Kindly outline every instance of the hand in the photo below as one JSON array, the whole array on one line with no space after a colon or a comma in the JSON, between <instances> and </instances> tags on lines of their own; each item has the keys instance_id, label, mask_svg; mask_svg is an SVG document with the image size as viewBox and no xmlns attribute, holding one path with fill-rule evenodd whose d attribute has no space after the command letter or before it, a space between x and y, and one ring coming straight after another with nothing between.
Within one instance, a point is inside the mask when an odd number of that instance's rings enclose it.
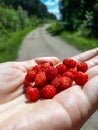
<instances>
[{"instance_id":1,"label":"hand","mask_svg":"<svg viewBox=\"0 0 98 130\"><path fill-rule=\"evenodd\" d=\"M44 58L44 57L42 58L37 58L34 60L27 61L21 62L11 62L1 63L0 66L0 104L4 104L5 102L9 102L9 101L14 99L18 97L23 94L23 84L25 76L28 70L33 69L31 68L37 64L40 64L41 62L48 61L53 63L54 65L58 63L59 61L59 59L55 57L48 57Z\"/></svg>"},{"instance_id":2,"label":"hand","mask_svg":"<svg viewBox=\"0 0 98 130\"><path fill-rule=\"evenodd\" d=\"M57 130L79 130L87 120L98 108L98 65L97 67L98 61L98 48L96 48L83 53L82 53L73 57L71 57L78 61L84 61L88 63L89 68L87 72L89 76L89 80L84 86L82 90L80 86L76 85L58 94L52 99L39 101L34 103L26 103L25 100L26 100L24 95L21 95L7 104L1 105L0 114L3 118L4 119L0 119L0 129L4 130L8 129L9 130L15 129L16 130L43 130L52 130L50 129Z\"/></svg>"}]
</instances>

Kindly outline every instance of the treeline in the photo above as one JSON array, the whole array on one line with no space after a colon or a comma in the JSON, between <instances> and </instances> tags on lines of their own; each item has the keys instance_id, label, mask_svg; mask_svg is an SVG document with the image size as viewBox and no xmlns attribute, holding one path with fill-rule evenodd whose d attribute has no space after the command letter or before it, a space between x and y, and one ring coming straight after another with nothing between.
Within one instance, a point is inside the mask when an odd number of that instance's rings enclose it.
<instances>
[{"instance_id":1,"label":"treeline","mask_svg":"<svg viewBox=\"0 0 98 130\"><path fill-rule=\"evenodd\" d=\"M32 26L36 26L44 22L46 18L52 19L56 19L56 18L53 14L49 13L48 12L46 6L39 1L41 0L0 0L0 34L6 34L12 32L14 32L18 30L23 29L26 27Z\"/></svg>"},{"instance_id":2,"label":"treeline","mask_svg":"<svg viewBox=\"0 0 98 130\"><path fill-rule=\"evenodd\" d=\"M63 17L61 17L64 24L65 29L69 31L72 31L79 30L81 34L82 35L90 37L93 36L98 37L98 0L60 0L59 4L61 15Z\"/></svg>"},{"instance_id":3,"label":"treeline","mask_svg":"<svg viewBox=\"0 0 98 130\"><path fill-rule=\"evenodd\" d=\"M48 12L47 9L47 7L41 2L39 1L41 0L0 0L0 3L4 2L3 3L8 6L12 6L12 7L17 10L18 6L20 6L24 9L22 10L26 10L27 11L29 16L31 15L35 15L41 18L45 18L46 17L47 18L56 19L56 18L53 14Z\"/></svg>"}]
</instances>

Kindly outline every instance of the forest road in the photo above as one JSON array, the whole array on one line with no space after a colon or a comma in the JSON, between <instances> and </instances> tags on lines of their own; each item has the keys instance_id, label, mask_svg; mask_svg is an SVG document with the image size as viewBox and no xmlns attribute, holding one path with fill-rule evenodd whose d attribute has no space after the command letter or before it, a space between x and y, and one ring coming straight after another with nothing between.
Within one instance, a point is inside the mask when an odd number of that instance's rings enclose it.
<instances>
[{"instance_id":1,"label":"forest road","mask_svg":"<svg viewBox=\"0 0 98 130\"><path fill-rule=\"evenodd\" d=\"M66 57L70 57L79 53L81 52L79 51L74 47L69 45L59 38L60 37L55 36L51 36L46 30L46 29L48 25L45 25L45 26L37 28L38 29L34 30L27 35L24 39L20 48L17 60L19 61L23 60L27 60L38 57L49 56L55 56L60 58L61 60L65 58Z\"/></svg>"},{"instance_id":2,"label":"forest road","mask_svg":"<svg viewBox=\"0 0 98 130\"><path fill-rule=\"evenodd\" d=\"M64 41L58 37L56 36L51 36L46 30L46 29L48 25L44 25L46 26L40 27L32 31L26 36L22 42L21 46L20 47L17 59L17 61L22 61L29 60L33 58L40 57L52 56L56 56L57 57L61 59L59 60L64 60L62 59L67 58L75 55L80 53L80 51L79 51L73 46L69 45ZM83 127L81 130L98 130L98 112L96 112L87 122Z\"/></svg>"}]
</instances>

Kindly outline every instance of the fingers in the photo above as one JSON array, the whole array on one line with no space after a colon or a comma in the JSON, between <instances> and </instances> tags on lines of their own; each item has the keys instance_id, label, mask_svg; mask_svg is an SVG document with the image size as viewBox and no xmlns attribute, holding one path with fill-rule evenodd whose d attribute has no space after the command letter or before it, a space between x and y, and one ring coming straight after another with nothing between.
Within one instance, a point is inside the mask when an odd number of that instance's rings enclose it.
<instances>
[{"instance_id":1,"label":"fingers","mask_svg":"<svg viewBox=\"0 0 98 130\"><path fill-rule=\"evenodd\" d=\"M98 66L97 66L90 68L86 73L88 74L89 78L90 79L98 75Z\"/></svg>"},{"instance_id":2,"label":"fingers","mask_svg":"<svg viewBox=\"0 0 98 130\"><path fill-rule=\"evenodd\" d=\"M93 48L95 49L89 50L87 51L72 57L74 59L78 62L82 61L86 61L98 55L98 48Z\"/></svg>"},{"instance_id":3,"label":"fingers","mask_svg":"<svg viewBox=\"0 0 98 130\"><path fill-rule=\"evenodd\" d=\"M20 64L25 68L24 72L26 72L32 69L32 67L38 64L40 64L44 62L49 62L54 64L52 65L55 65L59 63L61 61L56 57L39 57L41 58L37 58L30 60L21 62L17 62ZM22 68L22 70L23 70L23 69Z\"/></svg>"},{"instance_id":4,"label":"fingers","mask_svg":"<svg viewBox=\"0 0 98 130\"><path fill-rule=\"evenodd\" d=\"M54 99L58 101L61 105L62 103L62 105L68 113L72 122L73 127L75 130L75 126L79 126L83 125L84 121L91 115L90 110L91 110L90 107L89 103L85 95L80 86L76 85L72 87L64 91L63 91L55 96Z\"/></svg>"},{"instance_id":5,"label":"fingers","mask_svg":"<svg viewBox=\"0 0 98 130\"><path fill-rule=\"evenodd\" d=\"M91 105L92 111L94 111L98 109L98 75L96 75L96 76L90 79L88 83L87 81L87 83L84 87L83 90L88 100Z\"/></svg>"},{"instance_id":6,"label":"fingers","mask_svg":"<svg viewBox=\"0 0 98 130\"><path fill-rule=\"evenodd\" d=\"M61 61L56 57L43 57L39 58L35 58L36 63L40 64L44 62L49 62L54 64L52 65L55 65L59 63Z\"/></svg>"},{"instance_id":7,"label":"fingers","mask_svg":"<svg viewBox=\"0 0 98 130\"><path fill-rule=\"evenodd\" d=\"M21 62L18 63L21 64L25 69L24 73L25 72L26 72L32 69L33 65L34 66L38 64L33 60L35 59L30 60Z\"/></svg>"},{"instance_id":8,"label":"fingers","mask_svg":"<svg viewBox=\"0 0 98 130\"><path fill-rule=\"evenodd\" d=\"M98 56L95 56L95 57L85 62L87 63L89 68L93 67L97 65L98 65Z\"/></svg>"}]
</instances>

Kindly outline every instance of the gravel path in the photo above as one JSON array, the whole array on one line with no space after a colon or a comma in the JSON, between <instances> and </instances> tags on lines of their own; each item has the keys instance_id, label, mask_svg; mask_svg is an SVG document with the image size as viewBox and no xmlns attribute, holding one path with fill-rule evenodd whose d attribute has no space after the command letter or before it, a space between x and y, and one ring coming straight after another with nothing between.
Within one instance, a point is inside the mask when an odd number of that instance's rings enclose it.
<instances>
[{"instance_id":1,"label":"gravel path","mask_svg":"<svg viewBox=\"0 0 98 130\"><path fill-rule=\"evenodd\" d=\"M64 57L69 57L74 55L80 53L79 51L74 48L74 47L69 45L59 38L58 37L54 37L48 34L46 30L45 32L45 28L47 27L47 25L43 27L40 27L37 29L29 33L24 39L22 44L20 48L19 55L17 60L21 61L22 60L26 60L37 57L48 56L56 56L60 58L61 59L66 58Z\"/></svg>"},{"instance_id":2,"label":"gravel path","mask_svg":"<svg viewBox=\"0 0 98 130\"><path fill-rule=\"evenodd\" d=\"M58 37L54 37L49 34L45 30L47 26L46 24L45 26L37 28L37 29L29 33L24 39L20 48L18 55L17 61L29 60L30 59L38 57L49 56L56 56L60 58L61 60L65 58L66 57L70 57L72 56L80 53L80 51L79 51L74 47L69 45L59 38ZM96 112L88 121L81 130L98 130L98 112Z\"/></svg>"}]
</instances>

